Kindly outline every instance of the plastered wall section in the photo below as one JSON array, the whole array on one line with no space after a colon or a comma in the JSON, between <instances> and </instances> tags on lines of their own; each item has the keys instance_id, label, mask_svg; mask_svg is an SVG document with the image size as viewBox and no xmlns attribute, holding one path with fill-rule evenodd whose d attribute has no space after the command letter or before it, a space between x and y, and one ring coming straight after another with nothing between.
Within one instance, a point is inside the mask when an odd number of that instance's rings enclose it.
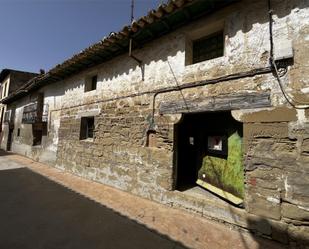
<instances>
[{"instance_id":1,"label":"plastered wall section","mask_svg":"<svg viewBox=\"0 0 309 249\"><path fill-rule=\"evenodd\" d=\"M8 108L15 110L14 127L12 145L12 151L29 157L39 161L53 165L55 164L58 141L58 132L60 124L60 111L58 111L62 105L62 99L64 92L63 84L60 82L51 86L46 86L38 91L44 94L44 104L48 109L47 134L43 135L41 145L33 146L33 139L32 124L27 124L22 122L23 110L25 106L32 102L32 97L36 94L29 95L9 105ZM20 130L20 136L17 135L19 128Z\"/></svg>"},{"instance_id":2,"label":"plastered wall section","mask_svg":"<svg viewBox=\"0 0 309 249\"><path fill-rule=\"evenodd\" d=\"M8 129L4 123L4 116L7 109L6 105L2 104L0 104L3 110L3 117L1 112L0 114L0 117L2 121L1 126L2 124L2 131L0 135L1 143L1 149L7 150L6 149L6 143L7 139ZM1 84L1 99L6 98L8 94L10 81L10 77L8 75L3 81Z\"/></svg>"}]
</instances>

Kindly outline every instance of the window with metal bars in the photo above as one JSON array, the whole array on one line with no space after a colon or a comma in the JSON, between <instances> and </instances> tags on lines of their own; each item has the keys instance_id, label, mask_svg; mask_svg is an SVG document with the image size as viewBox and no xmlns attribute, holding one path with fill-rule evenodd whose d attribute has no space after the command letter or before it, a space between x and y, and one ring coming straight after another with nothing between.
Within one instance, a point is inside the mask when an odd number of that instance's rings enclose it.
<instances>
[{"instance_id":1,"label":"window with metal bars","mask_svg":"<svg viewBox=\"0 0 309 249\"><path fill-rule=\"evenodd\" d=\"M223 31L221 31L216 33L200 39L193 41L193 61L192 59L193 64L199 62L208 60L223 56L224 54L224 40Z\"/></svg>"}]
</instances>

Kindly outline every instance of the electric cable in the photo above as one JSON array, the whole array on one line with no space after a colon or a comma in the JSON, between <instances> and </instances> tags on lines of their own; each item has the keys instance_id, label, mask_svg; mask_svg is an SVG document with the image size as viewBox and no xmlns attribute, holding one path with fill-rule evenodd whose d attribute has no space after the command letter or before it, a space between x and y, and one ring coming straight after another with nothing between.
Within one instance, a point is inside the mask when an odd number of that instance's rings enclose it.
<instances>
[{"instance_id":1,"label":"electric cable","mask_svg":"<svg viewBox=\"0 0 309 249\"><path fill-rule=\"evenodd\" d=\"M273 11L271 7L271 0L268 0L268 7L269 25L270 45L270 56L269 60L275 76L278 82L280 90L282 93L284 97L289 104L296 109L309 109L309 102L303 102L297 101L294 97L294 99L290 96L288 94L285 90L282 83L275 60L274 59L274 50L273 31Z\"/></svg>"},{"instance_id":2,"label":"electric cable","mask_svg":"<svg viewBox=\"0 0 309 249\"><path fill-rule=\"evenodd\" d=\"M309 107L309 103L304 102L300 102L294 99L288 95L285 91L281 80L279 75L278 70L276 63L272 60L271 59L271 63L273 67L275 72L275 76L277 80L281 91L286 100L290 105L296 109L308 109Z\"/></svg>"}]
</instances>

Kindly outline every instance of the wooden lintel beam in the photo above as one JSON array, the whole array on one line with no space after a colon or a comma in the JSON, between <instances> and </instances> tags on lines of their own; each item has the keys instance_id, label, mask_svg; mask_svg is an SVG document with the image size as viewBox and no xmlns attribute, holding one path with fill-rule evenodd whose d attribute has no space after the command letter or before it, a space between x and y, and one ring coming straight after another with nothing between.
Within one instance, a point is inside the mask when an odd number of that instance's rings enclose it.
<instances>
[{"instance_id":1,"label":"wooden lintel beam","mask_svg":"<svg viewBox=\"0 0 309 249\"><path fill-rule=\"evenodd\" d=\"M202 99L183 99L172 102L162 102L159 109L159 114L166 114L189 113L211 111L220 111L235 110L256 108L267 107L271 107L270 93L266 92L264 93L250 93L234 94L222 96L212 97L206 97Z\"/></svg>"}]
</instances>

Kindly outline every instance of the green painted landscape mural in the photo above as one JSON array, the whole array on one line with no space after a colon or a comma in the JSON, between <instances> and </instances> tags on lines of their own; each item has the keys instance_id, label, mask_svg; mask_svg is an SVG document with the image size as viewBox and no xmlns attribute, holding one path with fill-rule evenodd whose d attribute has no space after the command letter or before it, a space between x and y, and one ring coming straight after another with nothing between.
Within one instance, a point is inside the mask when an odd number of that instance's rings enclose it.
<instances>
[{"instance_id":1,"label":"green painted landscape mural","mask_svg":"<svg viewBox=\"0 0 309 249\"><path fill-rule=\"evenodd\" d=\"M244 175L243 162L242 141L242 137L239 136L238 132L235 132L228 137L228 152L227 157L207 155L203 158L201 167L198 173L198 178L203 181L221 189L234 195L242 199L244 195Z\"/></svg>"}]
</instances>

